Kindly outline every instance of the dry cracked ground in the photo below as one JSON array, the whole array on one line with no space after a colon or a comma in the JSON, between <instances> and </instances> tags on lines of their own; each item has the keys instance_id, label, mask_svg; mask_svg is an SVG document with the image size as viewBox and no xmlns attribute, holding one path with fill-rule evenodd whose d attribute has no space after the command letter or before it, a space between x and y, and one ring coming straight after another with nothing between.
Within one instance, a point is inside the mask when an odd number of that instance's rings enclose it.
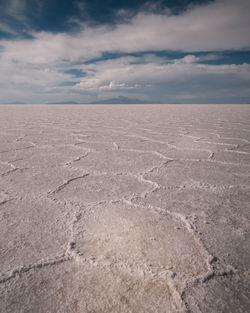
<instances>
[{"instance_id":1,"label":"dry cracked ground","mask_svg":"<svg viewBox=\"0 0 250 313\"><path fill-rule=\"evenodd\" d=\"M8 313L86 313L180 313L184 312L247 313L250 309L250 212L249 208L250 164L250 105L212 105L64 106L10 106L0 106L0 313Z\"/></svg>"}]
</instances>

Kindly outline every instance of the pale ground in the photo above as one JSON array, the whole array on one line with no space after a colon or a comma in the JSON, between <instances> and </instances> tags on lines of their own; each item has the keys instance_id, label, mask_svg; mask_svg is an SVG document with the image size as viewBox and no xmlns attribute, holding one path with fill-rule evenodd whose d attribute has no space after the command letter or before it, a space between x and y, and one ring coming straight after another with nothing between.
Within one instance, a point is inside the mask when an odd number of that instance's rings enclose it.
<instances>
[{"instance_id":1,"label":"pale ground","mask_svg":"<svg viewBox=\"0 0 250 313\"><path fill-rule=\"evenodd\" d=\"M250 105L199 105L55 106L20 106L0 106L0 313L11 313L105 313L179 313L184 312L245 313L250 312L250 207L249 203L250 169Z\"/></svg>"}]
</instances>

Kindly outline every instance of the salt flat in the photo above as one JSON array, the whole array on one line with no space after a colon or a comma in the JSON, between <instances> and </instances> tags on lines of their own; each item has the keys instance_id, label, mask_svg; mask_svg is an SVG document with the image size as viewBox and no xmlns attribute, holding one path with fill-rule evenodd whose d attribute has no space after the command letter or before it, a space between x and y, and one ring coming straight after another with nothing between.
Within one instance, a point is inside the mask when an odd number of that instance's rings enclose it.
<instances>
[{"instance_id":1,"label":"salt flat","mask_svg":"<svg viewBox=\"0 0 250 313\"><path fill-rule=\"evenodd\" d=\"M250 304L250 193L250 106L244 105L91 105L74 106L48 105L1 105L0 113L0 312L51 313L89 312L126 313L222 312L243 313L249 312Z\"/></svg>"}]
</instances>

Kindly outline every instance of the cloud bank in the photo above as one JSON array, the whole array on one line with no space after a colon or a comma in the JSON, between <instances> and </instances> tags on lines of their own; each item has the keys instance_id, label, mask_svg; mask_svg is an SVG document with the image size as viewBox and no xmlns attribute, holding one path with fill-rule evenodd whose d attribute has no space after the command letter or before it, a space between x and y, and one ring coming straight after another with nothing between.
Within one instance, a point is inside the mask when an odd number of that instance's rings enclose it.
<instances>
[{"instance_id":1,"label":"cloud bank","mask_svg":"<svg viewBox=\"0 0 250 313\"><path fill-rule=\"evenodd\" d=\"M78 22L80 29L77 33L30 32L31 39L0 40L0 49L1 71L0 75L2 100L9 101L10 95L31 102L42 102L48 99L57 100L61 97L71 97L75 95L78 100L89 101L112 92L116 93L144 95L150 94L162 101L170 101L175 98L180 98L204 101L204 91L207 95L207 100L227 101L241 99L245 102L250 96L249 89L250 71L249 64L226 64L222 65L204 64L206 60L217 57L216 52L250 50L250 24L249 20L250 4L249 0L218 0L202 5L189 7L179 15L174 15L168 10L158 13L139 12L134 16L114 25L106 25L92 26L87 23ZM185 57L168 59L164 57L157 57L157 51L169 51L186 53ZM80 79L69 73L71 68L83 71L86 75ZM104 53L116 54L117 58L101 59ZM194 54L198 52L206 52L201 59ZM135 53L144 53L140 56L131 56ZM122 14L131 16L126 11ZM169 92L164 96L164 90ZM99 63L94 60L100 58ZM125 57L121 55L132 55Z\"/></svg>"}]
</instances>

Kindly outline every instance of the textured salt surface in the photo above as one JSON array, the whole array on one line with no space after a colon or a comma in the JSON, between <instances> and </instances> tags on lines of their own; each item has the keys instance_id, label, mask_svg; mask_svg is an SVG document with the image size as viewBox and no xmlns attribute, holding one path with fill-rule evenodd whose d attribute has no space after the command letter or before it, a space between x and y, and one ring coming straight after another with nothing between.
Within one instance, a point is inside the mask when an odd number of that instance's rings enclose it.
<instances>
[{"instance_id":1,"label":"textured salt surface","mask_svg":"<svg viewBox=\"0 0 250 313\"><path fill-rule=\"evenodd\" d=\"M250 107L245 105L205 105L87 106L0 106L0 312L20 313L75 312L133 312L137 313L226 312L248 312L250 305L249 265L250 255L250 213L249 209L250 165Z\"/></svg>"}]
</instances>

